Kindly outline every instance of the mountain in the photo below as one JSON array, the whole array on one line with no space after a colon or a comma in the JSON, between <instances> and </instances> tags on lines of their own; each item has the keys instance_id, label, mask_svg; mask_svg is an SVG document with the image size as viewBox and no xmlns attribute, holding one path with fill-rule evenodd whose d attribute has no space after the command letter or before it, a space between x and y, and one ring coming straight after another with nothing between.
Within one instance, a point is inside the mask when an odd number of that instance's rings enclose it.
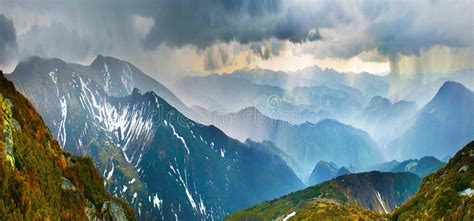
<instances>
[{"instance_id":1,"label":"mountain","mask_svg":"<svg viewBox=\"0 0 474 221\"><path fill-rule=\"evenodd\" d=\"M86 67L75 64L71 64L82 73L86 74L94 81L98 84L103 86L103 88L108 95L117 97L121 97L130 95L135 87L141 91L152 91L165 100L171 105L176 108L181 112L188 112L189 110L187 106L166 87L157 81L153 79L132 64L126 61L120 60L116 58L99 55L90 65Z\"/></svg>"},{"instance_id":2,"label":"mountain","mask_svg":"<svg viewBox=\"0 0 474 221\"><path fill-rule=\"evenodd\" d=\"M94 72L93 67L80 66L55 59L34 58L20 63L12 74L7 75L34 104L65 149L77 154L92 156L101 172L106 178L104 184L110 192L127 200L134 208L139 219L146 220L154 218L167 220L172 219L197 220L220 219L231 212L300 188L303 184L282 159L265 144L248 142L243 143L229 137L214 126L204 126L189 119L154 92L143 93L137 89L133 89L130 95L123 97L115 97L107 94L107 84L103 85L95 81L91 75L102 73Z\"/></svg>"},{"instance_id":3,"label":"mountain","mask_svg":"<svg viewBox=\"0 0 474 221\"><path fill-rule=\"evenodd\" d=\"M337 173L339 169L335 163L323 161L319 161L314 168L308 180L308 184L311 185L315 185L328 180L335 178L335 174Z\"/></svg>"},{"instance_id":4,"label":"mountain","mask_svg":"<svg viewBox=\"0 0 474 221\"><path fill-rule=\"evenodd\" d=\"M402 162L400 162L396 160L392 160L392 161L385 162L373 165L369 167L360 169L359 171L364 172L372 171L389 172L395 167L401 163Z\"/></svg>"},{"instance_id":5,"label":"mountain","mask_svg":"<svg viewBox=\"0 0 474 221\"><path fill-rule=\"evenodd\" d=\"M345 175L312 187L292 193L277 199L265 202L260 204L233 214L227 217L226 220L272 220L286 218L290 216L297 220L302 219L306 219L315 220L319 218L327 219L329 218L372 219L383 219L382 214L388 214L412 196L416 191L421 181L419 177L410 173L385 173L372 171L372 172Z\"/></svg>"},{"instance_id":6,"label":"mountain","mask_svg":"<svg viewBox=\"0 0 474 221\"><path fill-rule=\"evenodd\" d=\"M352 173L351 172L351 171L345 167L341 167L338 171L337 170L336 177L344 175Z\"/></svg>"},{"instance_id":7,"label":"mountain","mask_svg":"<svg viewBox=\"0 0 474 221\"><path fill-rule=\"evenodd\" d=\"M473 194L474 184L474 143L472 141L463 148L443 167L435 173L424 178L417 193L412 198L395 210L392 216L392 220L470 220L474 219L474 198Z\"/></svg>"},{"instance_id":8,"label":"mountain","mask_svg":"<svg viewBox=\"0 0 474 221\"><path fill-rule=\"evenodd\" d=\"M293 168L299 176L305 180L308 178L316 163L322 160L335 163L338 165L347 166L351 165L356 168L363 168L382 161L382 157L377 146L367 133L363 131L341 123L335 120L327 119L321 121L315 124L310 123L306 123L298 125L293 125L284 121L272 119L262 114L257 108L250 107L242 110L236 113L226 114L222 114L214 112L198 112L202 114L200 118L206 124L211 124L215 125L231 136L243 140L249 138L253 140L260 141L267 140L271 141L289 156L296 161L299 166Z\"/></svg>"},{"instance_id":9,"label":"mountain","mask_svg":"<svg viewBox=\"0 0 474 221\"><path fill-rule=\"evenodd\" d=\"M331 162L319 161L316 165L311 173L311 174L308 180L308 184L312 186L334 178L340 176L345 175L351 173L347 168L343 167L340 168L335 164Z\"/></svg>"},{"instance_id":10,"label":"mountain","mask_svg":"<svg viewBox=\"0 0 474 221\"><path fill-rule=\"evenodd\" d=\"M424 177L430 174L435 172L445 164L441 161L434 157L427 156L420 159L412 159L404 161L399 164L392 169L391 172L410 172L416 174L421 177Z\"/></svg>"},{"instance_id":11,"label":"mountain","mask_svg":"<svg viewBox=\"0 0 474 221\"><path fill-rule=\"evenodd\" d=\"M267 69L263 69L258 67L252 69L246 68L238 70L228 74L230 77L238 79L244 79L256 84L261 85L265 85L276 86L285 89L290 90L297 86L311 86L311 80L306 78L296 78L283 71L275 71Z\"/></svg>"},{"instance_id":12,"label":"mountain","mask_svg":"<svg viewBox=\"0 0 474 221\"><path fill-rule=\"evenodd\" d=\"M322 82L326 83L342 84L350 87L359 89L364 95L369 98L375 96L386 96L389 91L390 85L389 80L384 77L367 73L365 72L358 74L342 73L338 72L333 69L322 69L316 66L308 67L295 73L303 77L308 78L314 81Z\"/></svg>"},{"instance_id":13,"label":"mountain","mask_svg":"<svg viewBox=\"0 0 474 221\"><path fill-rule=\"evenodd\" d=\"M360 90L364 96L369 98L378 95L383 96L387 95L389 88L389 81L384 77L366 73L355 74L338 72L332 69L323 69L317 66L313 66L294 72L290 72L274 71L266 69L257 68L251 69L241 69L228 74L230 77L248 80L256 84L276 86L289 90L299 86L300 87L308 87L325 85L327 86L340 88L343 87L347 87Z\"/></svg>"},{"instance_id":14,"label":"mountain","mask_svg":"<svg viewBox=\"0 0 474 221\"><path fill-rule=\"evenodd\" d=\"M303 87L297 86L290 91L286 93L293 98L297 104L311 105L328 112L332 118L343 120L347 120L351 119L352 115L361 110L366 102L364 97L360 91L356 89L341 86L338 88L334 88L324 85L319 86Z\"/></svg>"},{"instance_id":15,"label":"mountain","mask_svg":"<svg viewBox=\"0 0 474 221\"><path fill-rule=\"evenodd\" d=\"M39 115L29 101L16 91L12 83L7 80L0 70L0 102L1 106L0 117L0 143L0 162L1 166L0 175L1 186L0 197L0 218L7 220L90 220L135 220L133 209L122 200L114 197L107 193L103 185L103 180L90 158L73 156L69 153L63 151Z\"/></svg>"},{"instance_id":16,"label":"mountain","mask_svg":"<svg viewBox=\"0 0 474 221\"><path fill-rule=\"evenodd\" d=\"M177 82L175 87L178 94L182 98L189 104L202 107L209 110L220 112L236 112L249 106L256 107L266 115L273 118L283 120L295 124L300 124L308 121L314 123L325 118L333 118L341 121L345 121L351 118L353 114L360 111L366 105L366 100L362 93L357 89L338 84L328 84L309 86L297 86L290 89L279 86L263 84L259 84L251 81L253 77L242 78L231 74L213 74L205 76L199 76L187 77Z\"/></svg>"},{"instance_id":17,"label":"mountain","mask_svg":"<svg viewBox=\"0 0 474 221\"><path fill-rule=\"evenodd\" d=\"M442 75L428 81L424 83L420 79L421 83L418 81L414 88L410 90L406 90L404 100L413 101L417 103L418 105L423 106L427 104L435 96L439 89L444 83L448 81L452 81L457 82L462 84L471 90L474 90L474 79L472 76L474 69L467 69L465 70L460 70L450 74L446 75ZM437 76L436 74L434 75L426 74L421 76L426 80L426 78L433 78L433 76Z\"/></svg>"},{"instance_id":18,"label":"mountain","mask_svg":"<svg viewBox=\"0 0 474 221\"><path fill-rule=\"evenodd\" d=\"M374 96L367 105L361 112L355 121L355 125L365 130L377 140L379 144L384 145L397 136L400 135L400 130L403 129L407 121L411 119L417 110L416 104L412 102L400 101L393 103L388 99L380 96Z\"/></svg>"},{"instance_id":19,"label":"mountain","mask_svg":"<svg viewBox=\"0 0 474 221\"><path fill-rule=\"evenodd\" d=\"M429 155L433 155L434 157L441 158L454 155L457 151L457 147L461 146L474 138L474 93L459 83L449 81L444 83L434 98L419 111L414 118L411 127L400 136L389 144L388 148L392 150L396 157L403 159L418 158Z\"/></svg>"},{"instance_id":20,"label":"mountain","mask_svg":"<svg viewBox=\"0 0 474 221\"><path fill-rule=\"evenodd\" d=\"M230 112L237 111L245 107L241 105L251 106L266 105L269 97L276 97L282 100L286 99L284 95L284 90L279 87L264 85L258 85L244 79L238 79L225 75L212 74L207 76L200 76L186 77L177 82L176 88L178 94L186 103L201 106L207 109L223 112Z\"/></svg>"}]
</instances>

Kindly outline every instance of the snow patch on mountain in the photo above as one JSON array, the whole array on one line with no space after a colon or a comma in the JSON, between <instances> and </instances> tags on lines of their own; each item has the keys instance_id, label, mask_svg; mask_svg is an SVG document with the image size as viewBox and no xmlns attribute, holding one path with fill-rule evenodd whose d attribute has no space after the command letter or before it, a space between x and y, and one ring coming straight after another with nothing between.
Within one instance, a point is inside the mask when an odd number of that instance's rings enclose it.
<instances>
[{"instance_id":1,"label":"snow patch on mountain","mask_svg":"<svg viewBox=\"0 0 474 221\"><path fill-rule=\"evenodd\" d=\"M175 169L170 163L170 168L173 172L178 178L181 185L184 187L185 193L192 207L195 211L199 211L197 210L197 206L192 195L191 194L188 188L187 181L186 183L182 177L181 172L180 173L179 169Z\"/></svg>"},{"instance_id":2,"label":"snow patch on mountain","mask_svg":"<svg viewBox=\"0 0 474 221\"><path fill-rule=\"evenodd\" d=\"M473 197L472 196L474 195L474 191L470 188L469 188L465 189L466 190L460 192L459 194L463 196Z\"/></svg>"},{"instance_id":3,"label":"snow patch on mountain","mask_svg":"<svg viewBox=\"0 0 474 221\"><path fill-rule=\"evenodd\" d=\"M104 70L103 68L105 76L104 77L105 79L104 80L105 86L104 84L104 89L106 93L106 94L110 94L111 90L112 90L111 79L109 69L107 64L105 62L104 65Z\"/></svg>"},{"instance_id":4,"label":"snow patch on mountain","mask_svg":"<svg viewBox=\"0 0 474 221\"><path fill-rule=\"evenodd\" d=\"M128 63L124 63L121 77L121 81L127 91L128 94L130 94L134 88L133 83L132 71L130 66Z\"/></svg>"},{"instance_id":5,"label":"snow patch on mountain","mask_svg":"<svg viewBox=\"0 0 474 221\"><path fill-rule=\"evenodd\" d=\"M55 72L53 71L51 72L49 72L49 76L51 77L53 83L56 84L57 84L57 77L55 76Z\"/></svg>"},{"instance_id":6,"label":"snow patch on mountain","mask_svg":"<svg viewBox=\"0 0 474 221\"><path fill-rule=\"evenodd\" d=\"M296 212L295 211L287 215L283 218L283 221L288 221L288 220L296 215Z\"/></svg>"},{"instance_id":7,"label":"snow patch on mountain","mask_svg":"<svg viewBox=\"0 0 474 221\"><path fill-rule=\"evenodd\" d=\"M65 96L62 96L60 99L61 113L61 119L58 134L57 136L59 141L61 142L61 146L63 147L66 145L67 137L66 127L67 113L68 115L67 106L67 102Z\"/></svg>"},{"instance_id":8,"label":"snow patch on mountain","mask_svg":"<svg viewBox=\"0 0 474 221\"><path fill-rule=\"evenodd\" d=\"M113 175L115 166L113 160L112 162L112 167L108 174L107 175L106 179L107 181L111 179Z\"/></svg>"},{"instance_id":9,"label":"snow patch on mountain","mask_svg":"<svg viewBox=\"0 0 474 221\"><path fill-rule=\"evenodd\" d=\"M142 145L141 150L143 150L143 143L148 140L151 140L154 136L152 132L153 124L152 116L147 114L147 107L139 103L131 104L111 103L109 98L107 96L98 94L93 92L86 81L78 76L81 88L80 101L82 106L89 114L93 118L96 125L105 130L110 132L116 136L115 138L121 146L121 149L128 163L134 162L137 167L142 157L140 151L134 151L130 157L126 152L132 144L135 145ZM140 143L132 143L136 141L140 141Z\"/></svg>"},{"instance_id":10,"label":"snow patch on mountain","mask_svg":"<svg viewBox=\"0 0 474 221\"><path fill-rule=\"evenodd\" d=\"M384 213L387 214L389 213L389 209L386 209L388 208L384 205L386 204L384 203L380 194L377 190L376 193L376 197L378 201L381 205Z\"/></svg>"},{"instance_id":11,"label":"snow patch on mountain","mask_svg":"<svg viewBox=\"0 0 474 221\"><path fill-rule=\"evenodd\" d=\"M406 171L412 171L410 170L418 165L418 163L414 161L412 162L410 162L410 163L406 165L405 170Z\"/></svg>"},{"instance_id":12,"label":"snow patch on mountain","mask_svg":"<svg viewBox=\"0 0 474 221\"><path fill-rule=\"evenodd\" d=\"M174 126L170 123L169 125L171 128L173 132L173 135L177 138L183 143L184 147L187 151L188 155L190 154L190 151L188 147L184 138L177 133Z\"/></svg>"},{"instance_id":13,"label":"snow patch on mountain","mask_svg":"<svg viewBox=\"0 0 474 221\"><path fill-rule=\"evenodd\" d=\"M153 197L153 204L154 208L160 209L161 211L161 205L162 207L163 200L160 199L157 195L156 193Z\"/></svg>"},{"instance_id":14,"label":"snow patch on mountain","mask_svg":"<svg viewBox=\"0 0 474 221\"><path fill-rule=\"evenodd\" d=\"M220 149L220 156L223 158L225 158L225 153L224 149Z\"/></svg>"}]
</instances>

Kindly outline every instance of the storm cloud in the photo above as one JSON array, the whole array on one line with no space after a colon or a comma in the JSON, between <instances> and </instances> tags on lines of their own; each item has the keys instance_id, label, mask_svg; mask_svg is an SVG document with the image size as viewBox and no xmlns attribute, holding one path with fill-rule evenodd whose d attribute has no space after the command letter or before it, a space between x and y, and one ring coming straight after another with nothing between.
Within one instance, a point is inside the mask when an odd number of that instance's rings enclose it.
<instances>
[{"instance_id":1,"label":"storm cloud","mask_svg":"<svg viewBox=\"0 0 474 221\"><path fill-rule=\"evenodd\" d=\"M235 41L245 44L252 42L259 42L269 38L273 38L295 42L314 41L319 39L319 33L304 22L300 22L300 18L296 13L299 11L288 8L287 4L281 0L263 0L259 1L249 0L232 1L220 0L207 0L199 1L177 0L165 0L157 3L157 10L155 18L155 24L146 38L144 44L146 49L153 49L164 42L170 46L181 47L188 44L203 48L208 47L216 42L226 42Z\"/></svg>"},{"instance_id":2,"label":"storm cloud","mask_svg":"<svg viewBox=\"0 0 474 221\"><path fill-rule=\"evenodd\" d=\"M473 35L472 16L473 3L469 1L375 1L352 2L346 1L295 1L273 0L258 1L246 0L236 1L214 0L197 1L177 0L170 1L166 0L157 2L156 7L155 24L146 38L144 44L146 49L153 49L164 42L170 46L179 47L189 44L199 48L208 47L216 42L225 42L236 41L243 44L260 42L271 38L298 43L311 42L320 40L321 51L325 53L319 57L342 57L347 58L368 50L377 49L382 53L387 55L402 54L416 54L422 49L438 45L444 45L450 47L472 47ZM269 52L257 44L252 44L251 49L263 58L268 58Z\"/></svg>"},{"instance_id":3,"label":"storm cloud","mask_svg":"<svg viewBox=\"0 0 474 221\"><path fill-rule=\"evenodd\" d=\"M202 70L213 70L235 64L237 55L246 56L247 63L270 60L284 56L310 55L315 59L348 59L361 55L361 59L385 62L388 58L395 63L400 56L407 55L419 56L421 51L440 46L463 49L468 48L474 55L474 2L470 0L448 1L423 0L417 1L389 1L367 0L362 1L330 0L315 1L309 0L211 0L191 1L187 0L87 1L40 1L19 0L4 2L0 7L0 26L0 62L5 63L6 55L17 51L19 58L35 55L64 58L72 62L90 61L99 54L111 55L142 64L149 70L170 71L162 66L189 66L199 62ZM169 58L184 59L168 62L153 61L152 58ZM238 49L231 45L239 45Z\"/></svg>"},{"instance_id":4,"label":"storm cloud","mask_svg":"<svg viewBox=\"0 0 474 221\"><path fill-rule=\"evenodd\" d=\"M0 13L0 64L4 64L11 58L15 56L16 56L17 45L15 28L12 21L4 15Z\"/></svg>"}]
</instances>

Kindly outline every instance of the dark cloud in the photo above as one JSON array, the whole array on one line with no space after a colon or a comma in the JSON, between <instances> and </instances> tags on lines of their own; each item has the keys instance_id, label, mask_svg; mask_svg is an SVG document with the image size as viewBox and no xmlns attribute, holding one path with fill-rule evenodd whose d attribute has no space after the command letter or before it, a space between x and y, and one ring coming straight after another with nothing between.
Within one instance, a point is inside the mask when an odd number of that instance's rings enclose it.
<instances>
[{"instance_id":1,"label":"dark cloud","mask_svg":"<svg viewBox=\"0 0 474 221\"><path fill-rule=\"evenodd\" d=\"M207 70L215 70L223 67L233 62L233 55L231 51L230 47L221 44L219 45L214 45L206 49L204 53L204 69Z\"/></svg>"},{"instance_id":2,"label":"dark cloud","mask_svg":"<svg viewBox=\"0 0 474 221\"><path fill-rule=\"evenodd\" d=\"M47 26L41 26L35 25L27 32L19 38L19 42L22 46L20 52L24 57L35 55L45 57L57 57L59 56L63 59L70 61L72 60L83 59L88 55L89 51L93 50L93 45L89 39L83 38L81 36L78 32L71 30L61 23L56 22ZM41 39L41 42L37 42L37 39Z\"/></svg>"},{"instance_id":3,"label":"dark cloud","mask_svg":"<svg viewBox=\"0 0 474 221\"><path fill-rule=\"evenodd\" d=\"M261 0L257 1L251 0L230 1L226 0L206 0L200 1L178 0L162 0L157 5L157 10L155 18L155 24L146 38L144 44L146 49L153 49L164 42L170 46L181 47L188 44L203 48L207 47L216 42L229 42L234 40L240 43L246 44L252 42L258 42L266 39L273 38L295 42L313 41L318 40L320 36L305 22L301 22L301 17L299 14L299 10L290 8L281 0Z\"/></svg>"},{"instance_id":4,"label":"dark cloud","mask_svg":"<svg viewBox=\"0 0 474 221\"><path fill-rule=\"evenodd\" d=\"M388 4L384 7L376 7L379 13L367 30L368 35L374 38L378 49L382 53L394 58L398 55L418 55L422 49L427 49L434 46L441 45L454 48L459 47L472 47L474 39L474 27L472 24L474 17L472 10L474 10L474 3L471 1L460 1L456 2L442 1L411 1L403 5L399 4ZM364 10L370 15L376 13L369 13L370 10ZM384 15L387 12L390 16Z\"/></svg>"},{"instance_id":5,"label":"dark cloud","mask_svg":"<svg viewBox=\"0 0 474 221\"><path fill-rule=\"evenodd\" d=\"M257 43L254 43L250 45L251 50L260 57L265 60L267 60L271 57L270 50L262 45Z\"/></svg>"},{"instance_id":6,"label":"dark cloud","mask_svg":"<svg viewBox=\"0 0 474 221\"><path fill-rule=\"evenodd\" d=\"M369 54L363 59L382 60L386 57L395 58L401 54L418 54L421 50L440 45L463 48L468 47L474 51L473 40L474 4L473 0L447 1L422 0L418 1L387 1L367 0L361 1L331 0L204 0L199 1L185 0L145 0L129 1L123 0L81 1L77 0L59 1L43 1L18 0L2 2L0 12L12 18L15 26L4 16L0 17L0 61L5 59L5 51L18 51L21 58L32 54L59 57L75 62L101 54L105 54L140 60L148 58L154 53L185 53L176 48L193 50L204 57L204 68L210 70L233 64L232 56L220 46L211 50L206 50L214 46L232 42L240 43L242 50L249 50L262 59L268 59L281 55L282 45L289 44L288 49L295 48L294 54L311 54L316 58L338 58L347 59L358 54L376 49L382 56L378 58ZM18 37L14 37L15 27ZM234 49L236 55L240 50ZM291 47L293 44L302 47Z\"/></svg>"},{"instance_id":7,"label":"dark cloud","mask_svg":"<svg viewBox=\"0 0 474 221\"><path fill-rule=\"evenodd\" d=\"M272 57L279 56L280 52L284 47L284 43L280 41L271 40L273 41L267 41L259 43L251 43L249 47L252 51L253 52L262 59L264 60L268 60Z\"/></svg>"},{"instance_id":8,"label":"dark cloud","mask_svg":"<svg viewBox=\"0 0 474 221\"><path fill-rule=\"evenodd\" d=\"M453 4L448 2L427 0L423 1L394 2L388 1L364 1L357 3L345 1L328 1L250 0L206 0L200 1L178 0L162 0L157 2L152 13L155 22L149 33L144 40L144 48L152 50L164 43L172 47L182 47L186 45L192 45L201 49L206 48L217 42L227 42L236 41L243 44L251 44L251 50L262 58L267 59L272 56L271 48L253 44L262 42L269 39L275 39L298 43L320 41L322 46L314 52L318 58L330 57L349 58L362 52L376 48L385 55L402 54L417 54L421 49L439 45L445 45L451 47L464 47L472 45L472 34L470 39L463 36L467 34L466 28L472 32L472 26L467 25L472 18L473 2L463 1ZM464 29L457 30L452 27L459 27ZM325 28L325 32L320 31Z\"/></svg>"},{"instance_id":9,"label":"dark cloud","mask_svg":"<svg viewBox=\"0 0 474 221\"><path fill-rule=\"evenodd\" d=\"M0 13L0 64L5 64L7 61L16 56L17 45L15 28L12 21L4 15Z\"/></svg>"}]
</instances>

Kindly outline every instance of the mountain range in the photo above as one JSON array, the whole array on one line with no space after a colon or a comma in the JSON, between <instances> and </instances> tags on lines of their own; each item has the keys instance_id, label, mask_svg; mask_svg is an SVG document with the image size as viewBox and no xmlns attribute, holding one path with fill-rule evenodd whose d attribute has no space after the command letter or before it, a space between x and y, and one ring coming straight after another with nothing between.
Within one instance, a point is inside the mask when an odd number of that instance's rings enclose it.
<instances>
[{"instance_id":1,"label":"mountain range","mask_svg":"<svg viewBox=\"0 0 474 221\"><path fill-rule=\"evenodd\" d=\"M473 92L464 86L472 87L472 70L459 71L450 75L422 75L412 78L403 78L393 73L385 76L376 76L368 74L353 74L339 73L333 70L314 67L295 72L278 72L262 69L244 69L227 74L188 77L178 82L176 92L181 96L186 97L187 104L195 104L211 112L215 111L221 114L236 113L248 107L255 107L264 115L273 119L282 120L294 125L300 125L308 122L316 124L327 117L366 131L375 140L387 159L405 160L412 158L420 158L432 154L421 150L438 143L441 148L457 147L472 139L473 116L469 114L472 110L472 99L465 95ZM464 91L451 88L443 89L448 80L455 80L457 85L465 89ZM435 157L442 159L455 153L456 149L449 151L439 151ZM428 112L436 109L443 112L433 120ZM445 129L459 124L459 119L466 119L460 128ZM457 99L442 99L441 94L449 94ZM444 133L432 137L431 130L438 130L433 134ZM215 122L209 121L199 121L206 124ZM414 146L424 146L418 151ZM415 95L426 92L427 96ZM413 99L418 97L426 97L421 100ZM452 116L458 119L448 120ZM414 151L419 153L408 153ZM277 146L282 146L276 142Z\"/></svg>"},{"instance_id":2,"label":"mountain range","mask_svg":"<svg viewBox=\"0 0 474 221\"><path fill-rule=\"evenodd\" d=\"M412 159L404 161L395 166L391 169L391 172L410 172L415 174L421 177L424 177L429 175L435 172L445 164L445 163L439 160L434 157L427 156L420 159Z\"/></svg>"},{"instance_id":3,"label":"mountain range","mask_svg":"<svg viewBox=\"0 0 474 221\"><path fill-rule=\"evenodd\" d=\"M368 171L393 172L410 172L415 174L423 178L424 177L429 175L435 172L440 168L446 164L442 161L434 157L430 156L428 156L418 159L409 159L401 162L394 160L374 165L370 167L364 168L357 171L361 172Z\"/></svg>"},{"instance_id":4,"label":"mountain range","mask_svg":"<svg viewBox=\"0 0 474 221\"><path fill-rule=\"evenodd\" d=\"M474 114L474 93L460 83L448 81L443 84L433 99L420 110L416 114L412 119L405 132L388 144L388 147L397 159L401 159L420 158L426 156L433 156L441 159L447 156L452 156L459 150L457 149L474 138Z\"/></svg>"},{"instance_id":5,"label":"mountain range","mask_svg":"<svg viewBox=\"0 0 474 221\"><path fill-rule=\"evenodd\" d=\"M332 118L345 121L350 119L352 115L359 112L366 104L366 99L362 93L357 89L345 85L337 84L321 84L305 86L297 86L290 89L284 88L280 85L264 84L258 84L257 77L251 78L245 78L227 74L220 75L215 74L204 76L194 76L184 78L178 81L174 87L178 95L189 104L202 107L206 109L221 112L236 112L247 107L256 107L264 114L272 118L286 121L293 124L301 124L307 122L317 123L320 120L326 118ZM264 79L268 76L264 74L258 76Z\"/></svg>"},{"instance_id":6,"label":"mountain range","mask_svg":"<svg viewBox=\"0 0 474 221\"><path fill-rule=\"evenodd\" d=\"M173 98L169 90L161 88L161 91L142 93L139 89L132 89L130 95L119 97L112 96L130 92L128 85L138 85L134 79L152 80L140 76L142 72L136 70L120 60L100 56L89 66L70 64L58 59L46 59L35 57L20 63L13 72L6 76L14 82L18 89L27 96L44 117L45 122L65 149L76 154L91 156L105 178L104 185L113 195L122 197L131 204L140 220L147 220L153 218L195 220L221 219L229 213L251 205L301 188L303 184L283 159L263 143L248 142L243 143L229 137L214 126L204 126L189 119L158 95L159 92ZM124 76L111 81L108 76ZM159 84L150 83L151 87L160 88ZM129 77L130 69L135 77Z\"/></svg>"},{"instance_id":7,"label":"mountain range","mask_svg":"<svg viewBox=\"0 0 474 221\"><path fill-rule=\"evenodd\" d=\"M251 107L242 110L236 113L222 114L216 112L202 111L195 111L200 114L199 119L206 124L211 124L215 125L231 136L243 140L249 138L258 141L270 140L296 162L296 166L293 168L300 177L304 180L308 178L316 163L322 160L327 161L331 161L339 165L361 168L366 167L383 161L382 155L378 149L377 145L367 133L363 131L331 119L324 119L315 124L311 123L305 123L298 125L293 125L287 122L270 118L261 113L257 108Z\"/></svg>"},{"instance_id":8,"label":"mountain range","mask_svg":"<svg viewBox=\"0 0 474 221\"><path fill-rule=\"evenodd\" d=\"M367 73L354 74L350 73L341 73L331 69L323 69L316 66L311 66L298 71L289 73L258 68L252 69L241 69L228 74L232 77L242 79L246 79L256 84L277 86L289 90L299 86L306 87L326 85L333 87L339 87L354 88L360 91L365 97L369 98L377 95L382 96L386 96L389 90L389 84L386 78L379 76Z\"/></svg>"},{"instance_id":9,"label":"mountain range","mask_svg":"<svg viewBox=\"0 0 474 221\"><path fill-rule=\"evenodd\" d=\"M474 138L473 93L460 83L449 81L443 84L431 101L419 109L414 102L388 99L392 76L381 77L364 74L351 76L326 69L308 68L297 73L273 72L261 69L249 70L231 74L187 77L178 82L179 89L174 88L180 98L169 89L128 62L111 57L98 56L90 65L68 63L61 60L33 57L19 63L12 74L5 75L31 102L41 115L51 134L65 150L81 157L69 157L71 162L83 162L90 172L95 165L105 179L101 180L99 174L91 175L94 185L101 183L100 194L106 196L106 189L114 196L122 198L132 206L138 219L220 220L231 213L302 188L306 185L318 184L309 207L318 210L324 205L334 212L340 212L352 218L359 216L376 219L385 217L412 194L414 179L406 177L428 176L444 165L439 160L454 155L460 146ZM107 196L110 202L118 202L95 214L101 218L107 209L121 207L125 216L132 217L131 209L123 202ZM417 174L401 175L373 172L349 174L369 169L391 172L409 172ZM283 215L302 217L313 214L308 210L294 214L288 211L272 217L277 218ZM66 186L81 187L82 183L64 175ZM11 161L11 148L6 148L7 163ZM82 202L88 202L92 197L82 193ZM93 201L95 208L102 208L103 204ZM393 176L407 178L406 184ZM377 181L383 182L387 189L383 189ZM184 103L200 105L188 107ZM400 160L381 163L393 159Z\"/></svg>"},{"instance_id":10,"label":"mountain range","mask_svg":"<svg viewBox=\"0 0 474 221\"><path fill-rule=\"evenodd\" d=\"M363 110L358 113L357 119L355 119L353 124L365 130L382 146L387 144L391 140L400 135L404 128L404 125L411 119L418 109L416 104L414 102L400 101L393 103L387 98L379 96L374 96Z\"/></svg>"}]
</instances>

